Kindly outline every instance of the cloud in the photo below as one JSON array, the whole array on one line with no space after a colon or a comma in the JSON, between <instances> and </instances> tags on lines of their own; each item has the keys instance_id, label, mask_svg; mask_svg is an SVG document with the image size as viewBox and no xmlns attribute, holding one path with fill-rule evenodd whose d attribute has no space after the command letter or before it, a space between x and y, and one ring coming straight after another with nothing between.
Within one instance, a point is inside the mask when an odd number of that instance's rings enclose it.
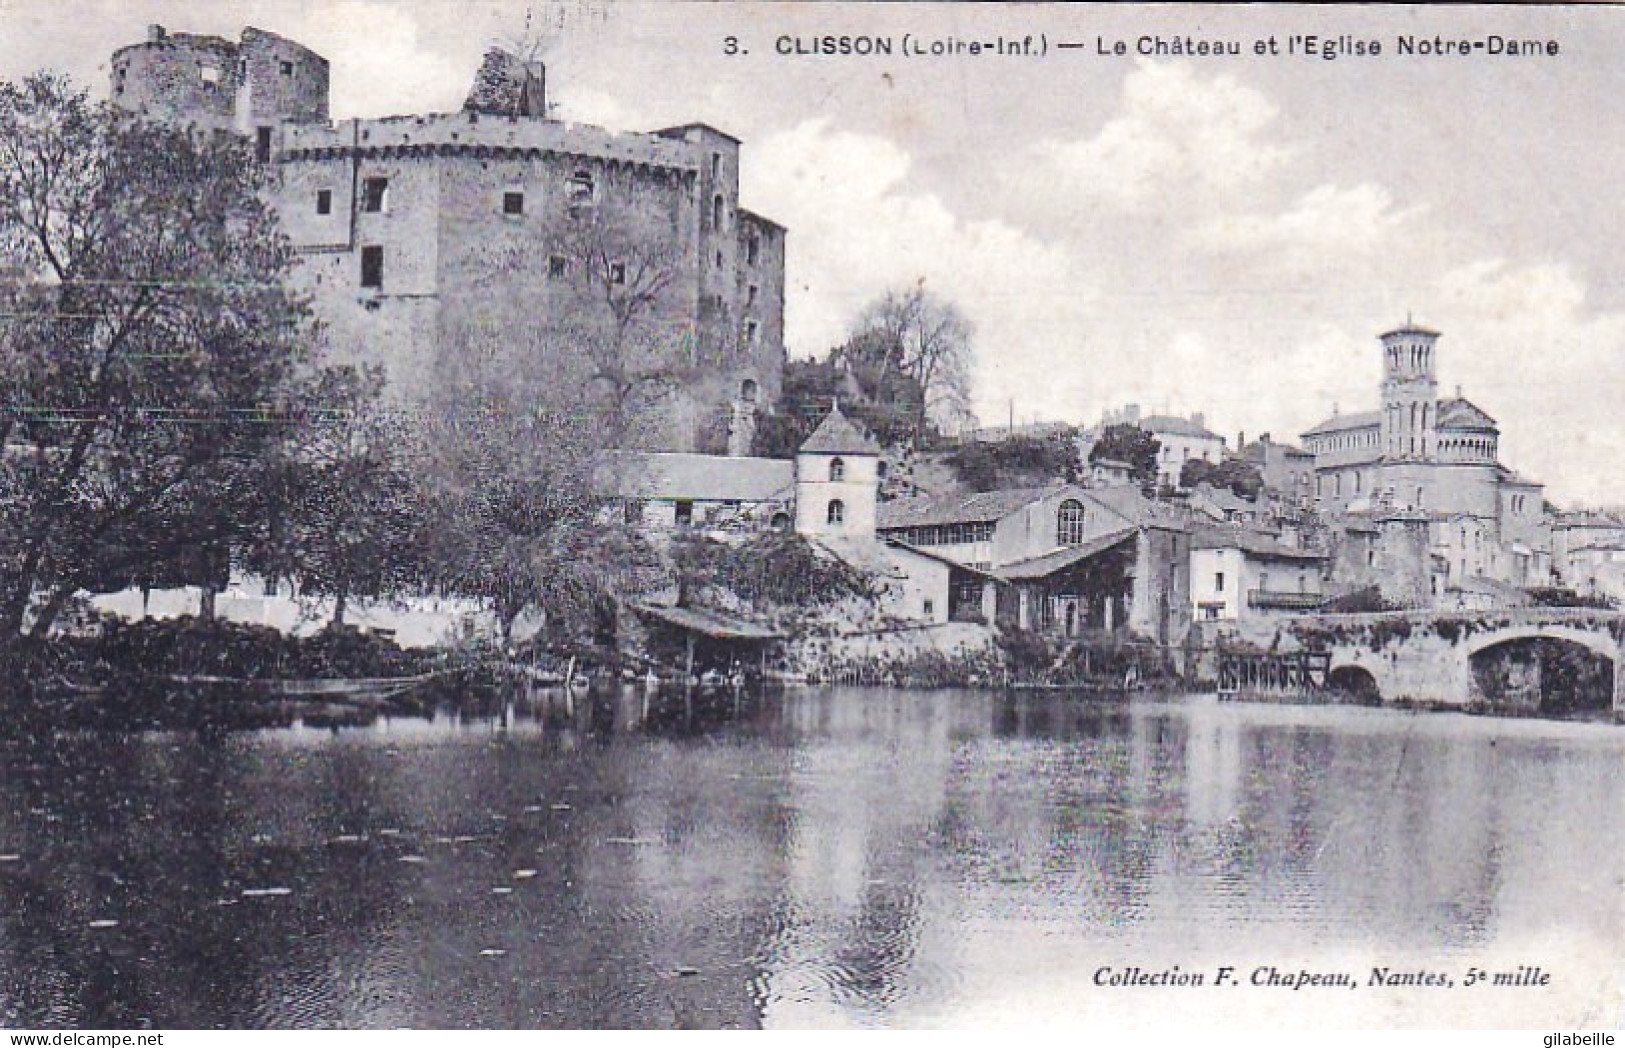
<instances>
[{"instance_id":1,"label":"cloud","mask_svg":"<svg viewBox=\"0 0 1625 1048\"><path fill-rule=\"evenodd\" d=\"M1367 182L1349 188L1325 183L1310 190L1285 211L1220 212L1192 229L1185 240L1194 247L1220 255L1253 255L1268 266L1292 275L1337 267L1354 258L1370 258L1390 247L1408 229L1415 229L1428 210L1420 205L1396 211L1390 194L1380 186Z\"/></svg>"},{"instance_id":2,"label":"cloud","mask_svg":"<svg viewBox=\"0 0 1625 1048\"><path fill-rule=\"evenodd\" d=\"M1229 195L1259 182L1289 160L1292 151L1269 141L1266 135L1278 112L1265 96L1227 76L1205 79L1184 64L1142 62L1124 81L1119 114L1107 122L1093 138L1072 141L1050 138L1035 144L1019 166L1022 188L1042 199L1067 199L1134 212L1189 206L1194 202Z\"/></svg>"},{"instance_id":3,"label":"cloud","mask_svg":"<svg viewBox=\"0 0 1625 1048\"><path fill-rule=\"evenodd\" d=\"M298 25L290 28L288 34L332 61L330 110L335 118L449 111L460 107L476 68L456 61L434 43L424 39L418 20L405 7L376 0L342 0L305 7Z\"/></svg>"},{"instance_id":4,"label":"cloud","mask_svg":"<svg viewBox=\"0 0 1625 1048\"><path fill-rule=\"evenodd\" d=\"M745 203L789 227L787 342L794 356L819 354L844 339L853 316L881 293L923 279L927 287L960 307L975 328L979 356L975 371L978 399L984 414L999 414L1008 399L1044 389L1054 405L1064 401L1054 391L1083 380L1076 362L1058 369L1084 328L1091 308L1090 281L1067 250L1000 220L969 220L953 213L940 197L914 185L912 157L887 138L833 129L828 119L815 118L755 144L743 171Z\"/></svg>"},{"instance_id":5,"label":"cloud","mask_svg":"<svg viewBox=\"0 0 1625 1048\"><path fill-rule=\"evenodd\" d=\"M1620 462L1625 461L1625 427L1620 426L1617 396L1625 387L1625 315L1591 309L1585 282L1567 265L1552 261L1518 264L1498 258L1472 260L1446 271L1436 282L1437 299L1452 320L1440 350L1469 397L1501 421L1503 459L1521 472L1544 481L1560 496L1619 502Z\"/></svg>"}]
</instances>

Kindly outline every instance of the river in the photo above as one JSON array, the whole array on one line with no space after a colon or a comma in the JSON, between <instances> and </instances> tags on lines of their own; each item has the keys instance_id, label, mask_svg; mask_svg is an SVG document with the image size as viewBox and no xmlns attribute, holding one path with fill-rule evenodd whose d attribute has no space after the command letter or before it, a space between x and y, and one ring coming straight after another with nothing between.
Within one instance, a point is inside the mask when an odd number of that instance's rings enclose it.
<instances>
[{"instance_id":1,"label":"river","mask_svg":"<svg viewBox=\"0 0 1625 1048\"><path fill-rule=\"evenodd\" d=\"M1056 695L806 688L748 698L737 712L659 699L647 721L638 692L529 702L484 714L388 719L366 727L218 732L73 732L0 742L0 1025L11 1027L832 1027L986 1025L1588 1026L1625 1019L1625 727L1357 708L1221 704L1210 698L1128 703ZM1449 985L1373 985L1374 967L1419 983L1429 974ZM1348 978L1354 985L1291 987L1301 974ZM1520 985L1468 985L1474 968Z\"/></svg>"}]
</instances>

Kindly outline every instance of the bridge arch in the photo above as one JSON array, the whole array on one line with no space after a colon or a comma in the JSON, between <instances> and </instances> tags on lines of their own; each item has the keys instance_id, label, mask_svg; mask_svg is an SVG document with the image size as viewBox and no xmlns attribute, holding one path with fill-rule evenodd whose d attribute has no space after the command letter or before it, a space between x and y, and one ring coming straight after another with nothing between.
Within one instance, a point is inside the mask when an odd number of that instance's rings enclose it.
<instances>
[{"instance_id":1,"label":"bridge arch","mask_svg":"<svg viewBox=\"0 0 1625 1048\"><path fill-rule=\"evenodd\" d=\"M1618 666L1622 656L1621 647L1607 630L1585 629L1571 625L1552 623L1534 623L1506 627L1486 633L1475 633L1467 638L1466 649L1469 656L1512 641L1541 638L1567 641L1589 649L1608 658Z\"/></svg>"},{"instance_id":2,"label":"bridge arch","mask_svg":"<svg viewBox=\"0 0 1625 1048\"><path fill-rule=\"evenodd\" d=\"M1555 623L1532 623L1503 628L1469 637L1463 647L1475 693L1530 711L1570 711L1591 707L1618 708L1625 662L1620 645L1609 632ZM1580 649L1595 657L1593 661L1557 655L1550 642ZM1487 695L1493 679L1495 688L1505 689L1505 694ZM1494 660L1500 652L1505 653L1499 667ZM1544 648L1538 642L1549 642Z\"/></svg>"}]
</instances>

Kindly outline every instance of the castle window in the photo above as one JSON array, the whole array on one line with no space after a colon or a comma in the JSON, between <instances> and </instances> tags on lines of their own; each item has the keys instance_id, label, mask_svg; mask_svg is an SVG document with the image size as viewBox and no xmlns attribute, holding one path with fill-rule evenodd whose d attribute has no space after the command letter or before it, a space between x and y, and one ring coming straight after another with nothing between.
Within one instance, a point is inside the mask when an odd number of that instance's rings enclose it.
<instances>
[{"instance_id":1,"label":"castle window","mask_svg":"<svg viewBox=\"0 0 1625 1048\"><path fill-rule=\"evenodd\" d=\"M382 213L387 212L388 178L374 177L363 180L363 211L370 213Z\"/></svg>"},{"instance_id":2,"label":"castle window","mask_svg":"<svg viewBox=\"0 0 1625 1048\"><path fill-rule=\"evenodd\" d=\"M760 240L759 236L753 235L747 240L747 262L751 265L756 265L758 261L760 245Z\"/></svg>"},{"instance_id":3,"label":"castle window","mask_svg":"<svg viewBox=\"0 0 1625 1048\"><path fill-rule=\"evenodd\" d=\"M845 478L845 464L843 459L837 457L831 460L829 467L829 480L833 482L843 481Z\"/></svg>"},{"instance_id":4,"label":"castle window","mask_svg":"<svg viewBox=\"0 0 1625 1048\"><path fill-rule=\"evenodd\" d=\"M748 286L747 293L747 299L746 304L747 308L755 305L757 301L759 290L758 286L753 284Z\"/></svg>"},{"instance_id":5,"label":"castle window","mask_svg":"<svg viewBox=\"0 0 1625 1048\"><path fill-rule=\"evenodd\" d=\"M1216 572L1214 576L1214 592L1222 592L1225 584L1225 577L1223 572Z\"/></svg>"},{"instance_id":6,"label":"castle window","mask_svg":"<svg viewBox=\"0 0 1625 1048\"><path fill-rule=\"evenodd\" d=\"M934 601L929 598L923 599L923 614L928 617L934 615Z\"/></svg>"},{"instance_id":7,"label":"castle window","mask_svg":"<svg viewBox=\"0 0 1625 1048\"><path fill-rule=\"evenodd\" d=\"M524 214L525 204L524 193L520 191L504 191L502 205L502 211L504 215L513 216L519 216Z\"/></svg>"},{"instance_id":8,"label":"castle window","mask_svg":"<svg viewBox=\"0 0 1625 1048\"><path fill-rule=\"evenodd\" d=\"M692 500L679 500L675 502L674 513L674 522L678 525L687 526L693 524L694 514L694 506Z\"/></svg>"},{"instance_id":9,"label":"castle window","mask_svg":"<svg viewBox=\"0 0 1625 1048\"><path fill-rule=\"evenodd\" d=\"M292 76L294 69L294 64L290 61L280 61L280 73L284 76Z\"/></svg>"},{"instance_id":10,"label":"castle window","mask_svg":"<svg viewBox=\"0 0 1625 1048\"><path fill-rule=\"evenodd\" d=\"M315 208L317 215L327 215L331 214L332 206L332 191L328 189L317 190Z\"/></svg>"},{"instance_id":11,"label":"castle window","mask_svg":"<svg viewBox=\"0 0 1625 1048\"><path fill-rule=\"evenodd\" d=\"M752 320L747 322L746 327L746 343L749 345L754 345L758 342L759 328L758 321Z\"/></svg>"},{"instance_id":12,"label":"castle window","mask_svg":"<svg viewBox=\"0 0 1625 1048\"><path fill-rule=\"evenodd\" d=\"M261 163L267 163L271 160L272 129L266 126L256 127L256 145L255 150L256 160Z\"/></svg>"},{"instance_id":13,"label":"castle window","mask_svg":"<svg viewBox=\"0 0 1625 1048\"><path fill-rule=\"evenodd\" d=\"M747 378L741 383L740 392L740 399L745 402L750 403L755 403L758 393L758 385L754 379Z\"/></svg>"},{"instance_id":14,"label":"castle window","mask_svg":"<svg viewBox=\"0 0 1625 1048\"><path fill-rule=\"evenodd\" d=\"M616 261L609 264L608 275L610 283L617 285L624 285L627 280L627 272L626 263L621 261Z\"/></svg>"},{"instance_id":15,"label":"castle window","mask_svg":"<svg viewBox=\"0 0 1625 1048\"><path fill-rule=\"evenodd\" d=\"M832 501L828 504L826 520L828 524L834 525L844 523L844 504L841 500L837 499Z\"/></svg>"},{"instance_id":16,"label":"castle window","mask_svg":"<svg viewBox=\"0 0 1625 1048\"><path fill-rule=\"evenodd\" d=\"M716 265L719 269L724 265L724 259L723 252L719 249L716 253L715 258Z\"/></svg>"},{"instance_id":17,"label":"castle window","mask_svg":"<svg viewBox=\"0 0 1625 1048\"><path fill-rule=\"evenodd\" d=\"M379 246L363 246L361 253L361 288L381 290L383 285L383 269L384 263L383 248Z\"/></svg>"},{"instance_id":18,"label":"castle window","mask_svg":"<svg viewBox=\"0 0 1625 1048\"><path fill-rule=\"evenodd\" d=\"M716 180L720 179L721 173L721 162L722 158L720 152L713 152L711 155L711 167L712 179Z\"/></svg>"},{"instance_id":19,"label":"castle window","mask_svg":"<svg viewBox=\"0 0 1625 1048\"><path fill-rule=\"evenodd\" d=\"M1074 499L1067 499L1059 506L1057 516L1057 546L1072 546L1081 544L1084 540L1084 527L1086 520L1086 513L1082 503Z\"/></svg>"},{"instance_id":20,"label":"castle window","mask_svg":"<svg viewBox=\"0 0 1625 1048\"><path fill-rule=\"evenodd\" d=\"M583 169L574 172L566 182L567 198L571 204L578 204L591 203L595 197L595 182L590 172Z\"/></svg>"},{"instance_id":21,"label":"castle window","mask_svg":"<svg viewBox=\"0 0 1625 1048\"><path fill-rule=\"evenodd\" d=\"M724 197L720 194L716 194L713 199L712 214L712 225L714 230L720 231L723 227L724 215Z\"/></svg>"},{"instance_id":22,"label":"castle window","mask_svg":"<svg viewBox=\"0 0 1625 1048\"><path fill-rule=\"evenodd\" d=\"M548 261L548 275L550 279L562 279L568 274L568 262L565 257L557 255L551 255Z\"/></svg>"}]
</instances>

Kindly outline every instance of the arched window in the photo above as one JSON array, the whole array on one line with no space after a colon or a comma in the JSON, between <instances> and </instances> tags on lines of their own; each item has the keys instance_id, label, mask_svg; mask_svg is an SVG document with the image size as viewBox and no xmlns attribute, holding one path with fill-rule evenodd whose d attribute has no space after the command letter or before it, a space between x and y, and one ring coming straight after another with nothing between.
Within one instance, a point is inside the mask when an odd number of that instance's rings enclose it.
<instances>
[{"instance_id":1,"label":"arched window","mask_svg":"<svg viewBox=\"0 0 1625 1048\"><path fill-rule=\"evenodd\" d=\"M1060 504L1057 516L1057 544L1063 546L1081 545L1084 539L1085 509L1078 500L1069 499Z\"/></svg>"},{"instance_id":2,"label":"arched window","mask_svg":"<svg viewBox=\"0 0 1625 1048\"><path fill-rule=\"evenodd\" d=\"M832 525L844 523L844 502L838 499L829 501L827 512L827 523Z\"/></svg>"},{"instance_id":3,"label":"arched window","mask_svg":"<svg viewBox=\"0 0 1625 1048\"><path fill-rule=\"evenodd\" d=\"M741 383L740 390L740 399L745 402L752 403L756 401L758 390L758 385L754 379L747 378Z\"/></svg>"},{"instance_id":4,"label":"arched window","mask_svg":"<svg viewBox=\"0 0 1625 1048\"><path fill-rule=\"evenodd\" d=\"M846 472L844 460L838 457L831 460L829 467L829 480L833 482L844 481Z\"/></svg>"}]
</instances>

